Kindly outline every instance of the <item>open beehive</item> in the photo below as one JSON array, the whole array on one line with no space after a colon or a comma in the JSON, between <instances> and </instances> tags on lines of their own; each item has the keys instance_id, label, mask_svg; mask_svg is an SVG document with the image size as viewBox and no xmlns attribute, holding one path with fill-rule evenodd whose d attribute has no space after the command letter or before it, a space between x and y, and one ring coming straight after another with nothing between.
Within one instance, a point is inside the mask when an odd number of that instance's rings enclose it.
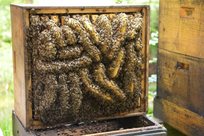
<instances>
[{"instance_id":1,"label":"open beehive","mask_svg":"<svg viewBox=\"0 0 204 136\"><path fill-rule=\"evenodd\" d=\"M12 27L13 49L14 71L15 103L15 110L16 114L24 126L28 128L41 128L49 126L56 126L57 124L96 120L145 114L147 107L147 88L148 54L149 8L146 6L124 6L78 7L51 7L20 5L11 5Z\"/></svg>"}]
</instances>

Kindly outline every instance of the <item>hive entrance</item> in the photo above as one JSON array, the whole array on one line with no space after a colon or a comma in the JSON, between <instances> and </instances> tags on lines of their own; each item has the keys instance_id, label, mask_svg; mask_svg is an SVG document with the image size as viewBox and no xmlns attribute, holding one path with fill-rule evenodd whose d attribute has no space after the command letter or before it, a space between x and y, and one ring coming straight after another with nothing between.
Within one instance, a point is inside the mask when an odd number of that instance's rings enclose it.
<instances>
[{"instance_id":1,"label":"hive entrance","mask_svg":"<svg viewBox=\"0 0 204 136\"><path fill-rule=\"evenodd\" d=\"M111 116L133 111L140 106L140 95L142 91L142 79L144 62L143 61L143 46L141 41L142 37L142 22L143 18L142 13L134 13L103 14L63 15L30 15L30 21L29 32L27 35L27 44L29 48L32 73L32 83L33 117L40 120L46 124L53 124L68 121L72 121L91 120L95 118Z\"/></svg>"}]
</instances>

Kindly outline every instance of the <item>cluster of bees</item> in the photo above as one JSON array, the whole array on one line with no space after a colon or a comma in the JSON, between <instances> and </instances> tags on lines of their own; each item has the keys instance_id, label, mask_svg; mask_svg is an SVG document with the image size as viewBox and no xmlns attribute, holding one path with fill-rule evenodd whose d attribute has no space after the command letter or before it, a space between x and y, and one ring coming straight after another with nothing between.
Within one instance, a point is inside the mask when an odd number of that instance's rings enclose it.
<instances>
[{"instance_id":1,"label":"cluster of bees","mask_svg":"<svg viewBox=\"0 0 204 136\"><path fill-rule=\"evenodd\" d=\"M141 41L142 31L142 22L143 18L141 13L120 13L116 14L97 14L75 15L60 16L54 15L30 15L30 24L27 36L27 45L31 55L30 55L32 67L32 76L33 108L34 118L39 119L44 123L51 124L68 120L78 120L102 116L106 116L117 113L130 111L139 106L139 100L142 87L141 88L142 68L143 63L142 50L143 45Z\"/></svg>"}]
</instances>

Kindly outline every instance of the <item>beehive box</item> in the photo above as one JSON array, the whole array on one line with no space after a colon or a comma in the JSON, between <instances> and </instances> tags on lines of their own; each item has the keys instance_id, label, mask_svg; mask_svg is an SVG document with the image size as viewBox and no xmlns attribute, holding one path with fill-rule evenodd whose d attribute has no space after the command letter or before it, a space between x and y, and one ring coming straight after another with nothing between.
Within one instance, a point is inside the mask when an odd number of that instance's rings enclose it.
<instances>
[{"instance_id":1,"label":"beehive box","mask_svg":"<svg viewBox=\"0 0 204 136\"><path fill-rule=\"evenodd\" d=\"M203 92L204 85L204 77L204 62L203 64L204 57L203 47L204 39L204 6L202 1L196 0L184 0L180 1L176 0L160 0L160 20L158 59L159 57L158 66L158 89L157 96L155 100L155 104L154 111L155 116L161 119L165 122L176 128L182 132L188 135L197 136L202 136L204 133L204 118L203 120L204 112L204 90Z\"/></svg>"},{"instance_id":2,"label":"beehive box","mask_svg":"<svg viewBox=\"0 0 204 136\"><path fill-rule=\"evenodd\" d=\"M148 6L114 6L88 7L71 7L55 6L49 7L43 6L21 5L11 5L12 32L13 50L14 72L15 108L15 113L24 127L32 129L43 128L51 126L55 126L65 123L73 123L107 119L130 116L145 115L147 108L147 88L148 66L148 51L149 29L149 10Z\"/></svg>"}]
</instances>

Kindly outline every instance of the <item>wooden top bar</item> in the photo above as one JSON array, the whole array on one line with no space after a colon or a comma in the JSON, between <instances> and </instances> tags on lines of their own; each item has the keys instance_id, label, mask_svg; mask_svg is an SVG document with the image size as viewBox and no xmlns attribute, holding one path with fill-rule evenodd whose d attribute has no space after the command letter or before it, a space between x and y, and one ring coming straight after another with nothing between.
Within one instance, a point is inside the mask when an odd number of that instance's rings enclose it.
<instances>
[{"instance_id":1,"label":"wooden top bar","mask_svg":"<svg viewBox=\"0 0 204 136\"><path fill-rule=\"evenodd\" d=\"M29 10L33 13L36 14L57 14L74 13L104 13L121 12L136 12L140 11L144 8L150 9L148 5L112 5L102 5L98 6L94 5L87 6L67 5L68 6L62 5L44 5L40 5L22 4L11 4L12 7L19 7L24 9ZM128 7L128 11L127 9Z\"/></svg>"}]
</instances>

